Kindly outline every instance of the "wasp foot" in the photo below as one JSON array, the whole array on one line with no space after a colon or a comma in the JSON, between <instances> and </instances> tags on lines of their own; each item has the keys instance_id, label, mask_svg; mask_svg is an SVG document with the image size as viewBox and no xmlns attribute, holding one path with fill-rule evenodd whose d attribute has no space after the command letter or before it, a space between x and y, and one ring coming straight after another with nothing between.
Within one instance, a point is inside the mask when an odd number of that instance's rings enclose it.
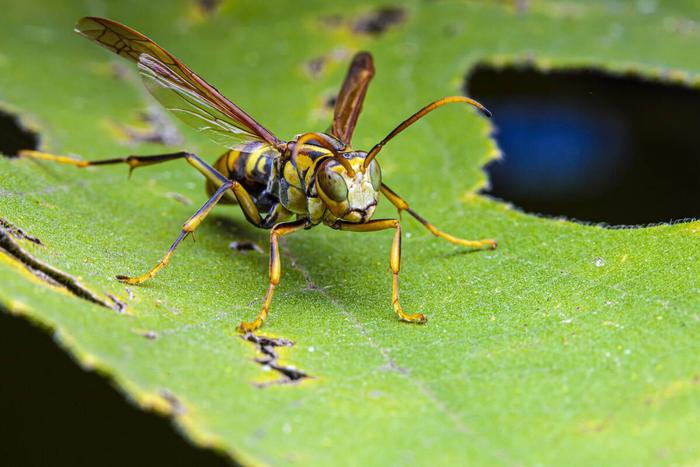
<instances>
[{"instance_id":1,"label":"wasp foot","mask_svg":"<svg viewBox=\"0 0 700 467\"><path fill-rule=\"evenodd\" d=\"M402 321L407 322L419 324L423 324L427 322L427 316L421 313L407 314L401 313L399 316Z\"/></svg>"},{"instance_id":2,"label":"wasp foot","mask_svg":"<svg viewBox=\"0 0 700 467\"><path fill-rule=\"evenodd\" d=\"M497 241L493 239L471 240L466 240L459 238L454 237L444 234L443 238L444 238L452 243L474 249L488 249L493 250L497 248Z\"/></svg>"},{"instance_id":3,"label":"wasp foot","mask_svg":"<svg viewBox=\"0 0 700 467\"><path fill-rule=\"evenodd\" d=\"M122 275L119 275L115 276L117 280L125 284L133 285L137 285L141 283L145 280L140 277L133 278L128 276Z\"/></svg>"},{"instance_id":4,"label":"wasp foot","mask_svg":"<svg viewBox=\"0 0 700 467\"><path fill-rule=\"evenodd\" d=\"M394 304L394 309L401 321L419 324L423 324L427 322L427 316L421 313L416 313L408 314L404 312L397 300Z\"/></svg>"},{"instance_id":5,"label":"wasp foot","mask_svg":"<svg viewBox=\"0 0 700 467\"><path fill-rule=\"evenodd\" d=\"M140 284L153 277L163 268L168 264L173 252L174 248L177 244L184 236L182 234L171 248L159 263L143 275L136 277L131 277L123 275L117 275L116 279L123 283L131 285L136 285Z\"/></svg>"},{"instance_id":6,"label":"wasp foot","mask_svg":"<svg viewBox=\"0 0 700 467\"><path fill-rule=\"evenodd\" d=\"M236 331L242 334L251 333L260 328L263 322L261 319L257 319L252 322L242 322L237 326Z\"/></svg>"}]
</instances>

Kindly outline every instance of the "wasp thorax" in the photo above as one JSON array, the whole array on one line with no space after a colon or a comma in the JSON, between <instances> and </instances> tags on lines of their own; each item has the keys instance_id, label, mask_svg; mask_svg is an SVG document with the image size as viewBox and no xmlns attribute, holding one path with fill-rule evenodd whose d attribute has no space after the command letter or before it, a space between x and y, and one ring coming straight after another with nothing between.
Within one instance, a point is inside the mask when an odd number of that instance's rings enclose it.
<instances>
[{"instance_id":1,"label":"wasp thorax","mask_svg":"<svg viewBox=\"0 0 700 467\"><path fill-rule=\"evenodd\" d=\"M316 185L320 198L335 217L350 222L360 223L370 219L377 203L378 195L381 184L381 172L377 162L373 160L367 170L361 170L362 158L357 158L355 173L351 177L344 167L334 159L330 159L322 163L316 176Z\"/></svg>"}]
</instances>

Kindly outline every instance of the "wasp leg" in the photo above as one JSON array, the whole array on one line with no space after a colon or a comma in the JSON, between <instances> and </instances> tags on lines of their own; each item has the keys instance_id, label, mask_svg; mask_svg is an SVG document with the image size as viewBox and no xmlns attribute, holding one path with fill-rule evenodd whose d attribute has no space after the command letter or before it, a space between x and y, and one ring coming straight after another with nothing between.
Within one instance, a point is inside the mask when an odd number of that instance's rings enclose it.
<instances>
[{"instance_id":1,"label":"wasp leg","mask_svg":"<svg viewBox=\"0 0 700 467\"><path fill-rule=\"evenodd\" d=\"M418 313L408 314L404 312L399 302L399 286L398 281L400 268L401 252L401 229L400 222L395 219L379 219L360 224L338 221L331 227L341 230L360 232L368 232L384 230L394 228L395 232L390 255L390 266L393 274L392 291L392 303L394 310L402 321L417 323L424 323L428 320L424 314Z\"/></svg>"},{"instance_id":2,"label":"wasp leg","mask_svg":"<svg viewBox=\"0 0 700 467\"><path fill-rule=\"evenodd\" d=\"M239 203L247 219L256 226L262 225L263 220L251 197L242 185L237 182L228 179L218 171L194 154L187 152L178 152L158 155L140 156L132 156L94 161L85 161L37 151L21 151L20 156L72 165L81 168L91 166L125 163L130 166L130 174L135 168L174 160L183 159L214 183L217 189L207 202L191 217L184 224L180 234L159 263L143 275L137 277L117 276L118 280L130 284L139 284L151 278L161 269L167 265L176 247L186 236L195 230L221 198L225 196Z\"/></svg>"},{"instance_id":3,"label":"wasp leg","mask_svg":"<svg viewBox=\"0 0 700 467\"><path fill-rule=\"evenodd\" d=\"M20 156L72 165L81 168L92 166L106 165L124 163L130 166L129 175L136 168L180 159L184 159L213 183L217 188L230 180L196 155L185 151L157 155L139 156L132 155L124 158L117 158L93 161L87 161L31 150L20 151ZM234 181L229 191L225 191L219 198L224 197L231 201L238 202L246 218L255 226L262 226L263 220L253 200L243 186Z\"/></svg>"},{"instance_id":4,"label":"wasp leg","mask_svg":"<svg viewBox=\"0 0 700 467\"><path fill-rule=\"evenodd\" d=\"M232 194L241 207L247 219L256 226L260 226L263 220L252 198L242 185L235 181L230 180L197 156L190 153L182 153L177 155L155 156L129 156L136 159L138 166L156 162L151 161L158 157L162 158L158 162L180 158L185 158L187 162L215 184L217 189L207 202L191 217L185 222L180 233L163 258L152 268L142 275L137 277L117 276L118 280L128 284L139 284L153 277L161 269L167 265L175 249L181 241L196 229L222 197Z\"/></svg>"},{"instance_id":5,"label":"wasp leg","mask_svg":"<svg viewBox=\"0 0 700 467\"><path fill-rule=\"evenodd\" d=\"M134 169L138 167L155 164L188 157L194 155L184 151L163 154L143 156L135 156L133 155L121 158L115 158L92 161L81 160L70 157L32 150L23 150L19 152L19 157L24 157L55 162L63 164L72 165L81 168L92 166L106 165L122 163L126 163L130 168L130 173Z\"/></svg>"},{"instance_id":6,"label":"wasp leg","mask_svg":"<svg viewBox=\"0 0 700 467\"><path fill-rule=\"evenodd\" d=\"M19 157L23 157L54 162L63 164L72 165L79 168L83 168L93 166L108 165L124 163L129 166L129 177L136 168L180 159L184 159L208 178L216 183L220 179L211 172L216 170L207 164L194 154L183 151L156 155L138 156L133 155L122 158L115 158L93 161L89 161L43 152L31 150L24 150L19 153ZM231 201L235 201L235 197L233 193L227 192L224 196Z\"/></svg>"},{"instance_id":7,"label":"wasp leg","mask_svg":"<svg viewBox=\"0 0 700 467\"><path fill-rule=\"evenodd\" d=\"M434 235L455 244L477 249L494 249L498 246L496 240L491 239L473 240L467 240L455 237L438 229L433 225L409 207L408 203L386 185L382 182L381 191L398 210L400 214L402 210L407 212L416 219Z\"/></svg>"},{"instance_id":8,"label":"wasp leg","mask_svg":"<svg viewBox=\"0 0 700 467\"><path fill-rule=\"evenodd\" d=\"M223 183L207 202L191 217L185 223L180 233L163 258L152 268L143 275L136 277L132 277L121 275L115 277L120 281L129 284L139 284L153 277L159 271L168 264L174 251L181 241L194 231L209 213L222 197L227 190L231 189L235 182L229 180Z\"/></svg>"},{"instance_id":9,"label":"wasp leg","mask_svg":"<svg viewBox=\"0 0 700 467\"><path fill-rule=\"evenodd\" d=\"M270 250L269 273L269 285L261 310L253 322L241 322L236 330L243 333L255 331L262 325L268 314L273 294L275 287L279 284L281 275L281 263L278 238L287 235L308 226L308 219L299 219L299 220L281 223L272 228L270 235Z\"/></svg>"}]
</instances>

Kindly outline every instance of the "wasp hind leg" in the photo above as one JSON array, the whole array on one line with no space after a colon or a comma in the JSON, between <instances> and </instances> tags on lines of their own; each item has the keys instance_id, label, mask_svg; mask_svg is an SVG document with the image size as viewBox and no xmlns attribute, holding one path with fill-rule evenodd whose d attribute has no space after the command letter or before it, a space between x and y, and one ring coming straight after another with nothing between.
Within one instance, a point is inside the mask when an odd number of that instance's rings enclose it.
<instances>
[{"instance_id":1,"label":"wasp hind leg","mask_svg":"<svg viewBox=\"0 0 700 467\"><path fill-rule=\"evenodd\" d=\"M418 313L409 314L404 312L399 302L399 276L401 256L401 229L400 222L395 219L379 219L360 224L338 221L331 227L341 230L360 232L370 232L391 229L395 229L390 256L390 265L393 277L392 280L392 303L394 310L402 321L417 323L421 324L427 322L427 318L424 314Z\"/></svg>"},{"instance_id":2,"label":"wasp hind leg","mask_svg":"<svg viewBox=\"0 0 700 467\"><path fill-rule=\"evenodd\" d=\"M442 238L454 244L476 249L494 249L498 246L496 240L491 239L473 240L465 240L451 235L438 229L433 225L409 207L408 203L386 185L382 183L381 187L381 191L398 210L399 212L406 211L417 220L433 234L437 237Z\"/></svg>"},{"instance_id":3,"label":"wasp hind leg","mask_svg":"<svg viewBox=\"0 0 700 467\"><path fill-rule=\"evenodd\" d=\"M256 226L261 226L263 220L252 199L243 186L237 182L228 179L221 173L194 154L187 152L178 152L165 154L144 156L132 156L94 161L85 161L38 151L22 151L19 156L71 165L81 168L91 166L105 165L125 163L130 166L130 173L136 168L180 159L184 159L192 166L212 182L217 189L203 206L185 222L180 233L165 255L155 266L145 273L136 277L118 275L116 279L128 284L139 284L153 277L169 263L174 251L181 241L194 231L206 217L214 206L224 197L238 202L248 220Z\"/></svg>"},{"instance_id":4,"label":"wasp hind leg","mask_svg":"<svg viewBox=\"0 0 700 467\"><path fill-rule=\"evenodd\" d=\"M125 164L129 166L129 177L135 168L181 159L184 159L209 179L217 183L222 176L218 171L209 165L194 154L184 151L154 155L139 156L133 155L121 158L114 158L99 160L81 160L70 157L32 150L24 150L19 152L19 157L48 161L82 168L96 166L120 164ZM232 201L236 201L233 193L227 192L225 197Z\"/></svg>"},{"instance_id":5,"label":"wasp hind leg","mask_svg":"<svg viewBox=\"0 0 700 467\"><path fill-rule=\"evenodd\" d=\"M256 331L261 326L268 315L275 287L279 284L281 276L281 260L279 250L279 237L287 235L304 228L308 225L308 219L299 219L299 220L288 222L278 224L272 228L270 235L269 285L260 312L252 322L241 322L237 328L238 331L244 333Z\"/></svg>"}]
</instances>

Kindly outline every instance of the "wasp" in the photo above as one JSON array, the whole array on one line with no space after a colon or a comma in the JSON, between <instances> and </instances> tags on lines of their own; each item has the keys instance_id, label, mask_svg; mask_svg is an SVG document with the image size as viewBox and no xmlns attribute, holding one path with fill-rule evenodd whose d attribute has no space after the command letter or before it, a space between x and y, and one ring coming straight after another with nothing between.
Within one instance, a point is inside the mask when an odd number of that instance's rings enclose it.
<instances>
[{"instance_id":1,"label":"wasp","mask_svg":"<svg viewBox=\"0 0 700 467\"><path fill-rule=\"evenodd\" d=\"M364 51L355 55L335 103L332 125L327 133L315 132L302 133L289 141L282 141L171 54L144 35L124 25L105 18L85 17L78 21L75 31L90 40L135 63L148 90L163 106L186 123L229 149L212 166L195 154L185 151L163 154L88 161L36 151L22 151L21 156L84 167L113 164L127 164L130 172L139 167L183 159L205 177L208 200L186 221L177 237L160 261L141 276L117 276L118 281L128 284L139 284L152 278L168 264L178 245L199 226L217 203L237 204L249 222L257 227L270 230L269 282L260 311L253 321L240 323L238 332L252 332L259 328L267 318L274 292L282 277L279 238L322 224L337 230L359 232L395 230L390 255L393 309L401 320L413 323L426 323L425 314L404 312L399 302L399 279L401 248L401 222L397 219L372 219L381 192L400 212L406 211L434 235L455 244L474 249L496 248L495 240L465 240L441 231L409 207L408 203L384 183L376 157L390 140L430 112L446 104L463 103L472 105L490 117L490 112L475 100L462 96L445 97L427 105L405 120L368 151L356 150L351 147L352 137L374 69L372 56Z\"/></svg>"}]
</instances>

